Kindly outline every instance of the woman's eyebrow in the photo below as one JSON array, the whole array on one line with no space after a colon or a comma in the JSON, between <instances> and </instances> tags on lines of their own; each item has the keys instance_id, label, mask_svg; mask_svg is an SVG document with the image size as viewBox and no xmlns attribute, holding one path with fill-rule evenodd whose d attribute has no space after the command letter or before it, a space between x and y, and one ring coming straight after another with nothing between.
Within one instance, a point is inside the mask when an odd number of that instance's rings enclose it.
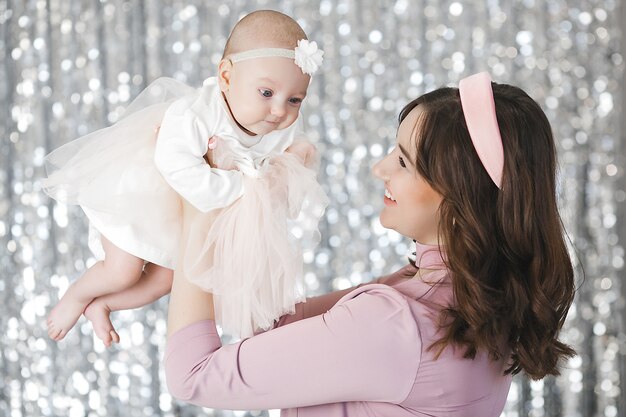
<instances>
[{"instance_id":1,"label":"woman's eyebrow","mask_svg":"<svg viewBox=\"0 0 626 417\"><path fill-rule=\"evenodd\" d=\"M408 160L412 163L412 158L409 153L403 146L398 143L398 147L399 147L401 151Z\"/></svg>"}]
</instances>

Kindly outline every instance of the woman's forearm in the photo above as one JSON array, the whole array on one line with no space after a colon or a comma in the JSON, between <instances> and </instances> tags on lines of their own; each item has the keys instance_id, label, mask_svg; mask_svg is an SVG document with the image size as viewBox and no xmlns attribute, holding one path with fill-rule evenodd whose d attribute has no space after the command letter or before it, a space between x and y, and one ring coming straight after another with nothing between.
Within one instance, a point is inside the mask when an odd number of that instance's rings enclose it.
<instances>
[{"instance_id":1,"label":"woman's forearm","mask_svg":"<svg viewBox=\"0 0 626 417\"><path fill-rule=\"evenodd\" d=\"M197 322L209 319L214 320L214 315L213 298L212 294L204 291L189 281L180 270L175 270L170 299L168 313L168 327L167 332L168 336L182 328Z\"/></svg>"},{"instance_id":2,"label":"woman's forearm","mask_svg":"<svg viewBox=\"0 0 626 417\"><path fill-rule=\"evenodd\" d=\"M290 408L340 402L376 400L382 402L401 403L413 386L421 357L422 345L418 326L406 297L389 286L377 284L352 291L352 296L347 295L329 311L229 345L222 345L214 322L207 320L197 322L170 334L164 357L164 367L168 388L173 397L199 406L223 409L247 409ZM388 343L399 339L404 343Z\"/></svg>"},{"instance_id":3,"label":"woman's forearm","mask_svg":"<svg viewBox=\"0 0 626 417\"><path fill-rule=\"evenodd\" d=\"M168 317L168 336L177 330L200 321L209 319L214 320L213 295L192 284L179 270L174 272L174 281L172 287ZM369 283L365 283L346 289L307 299L307 303L297 303L296 308L296 313L292 315L284 315L277 321L275 328L297 321L325 313L341 298L346 294L366 284L377 283L389 285L402 278L402 274L395 273L390 275L381 277ZM409 268L412 275L413 269Z\"/></svg>"}]
</instances>

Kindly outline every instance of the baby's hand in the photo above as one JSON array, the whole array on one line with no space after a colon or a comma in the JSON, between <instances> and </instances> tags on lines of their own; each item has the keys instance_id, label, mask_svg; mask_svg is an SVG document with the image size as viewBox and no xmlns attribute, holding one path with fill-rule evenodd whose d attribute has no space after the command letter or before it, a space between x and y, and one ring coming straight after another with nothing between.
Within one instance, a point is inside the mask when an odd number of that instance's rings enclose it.
<instances>
[{"instance_id":1,"label":"baby's hand","mask_svg":"<svg viewBox=\"0 0 626 417\"><path fill-rule=\"evenodd\" d=\"M213 168L217 168L223 170L239 170L239 167L235 163L234 159L231 153L227 151L223 144L220 144L221 139L217 136L213 136L208 139L208 149L204 157L205 161Z\"/></svg>"},{"instance_id":2,"label":"baby's hand","mask_svg":"<svg viewBox=\"0 0 626 417\"><path fill-rule=\"evenodd\" d=\"M303 139L296 139L293 144L286 149L286 152L292 153L300 159L304 166L308 168L312 166L316 155L317 151L314 145L307 141Z\"/></svg>"}]
</instances>

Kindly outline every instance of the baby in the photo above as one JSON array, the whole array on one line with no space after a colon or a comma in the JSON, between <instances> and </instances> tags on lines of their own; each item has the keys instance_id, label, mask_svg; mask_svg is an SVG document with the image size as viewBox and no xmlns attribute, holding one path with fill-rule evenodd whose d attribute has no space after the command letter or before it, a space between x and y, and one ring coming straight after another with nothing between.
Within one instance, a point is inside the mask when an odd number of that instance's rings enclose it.
<instances>
[{"instance_id":1,"label":"baby","mask_svg":"<svg viewBox=\"0 0 626 417\"><path fill-rule=\"evenodd\" d=\"M250 13L236 24L227 42L217 75L204 81L202 88L194 89L168 78L158 79L139 95L116 124L64 145L46 157L50 176L42 183L47 194L62 202L81 205L90 222L90 247L99 260L70 286L48 317L48 334L53 340L62 340L83 312L92 323L97 336L108 346L120 339L109 318L110 311L135 308L152 302L170 292L173 268L182 268L195 284L215 294L216 319L226 332L243 338L271 326L277 317L293 311L295 303L303 300L301 248L295 237L317 235L317 222L329 200L314 177L315 148L304 139L299 112L313 74L322 63L322 53L293 19L279 12L266 10ZM182 208L189 206L195 211L192 232L184 241L180 240Z\"/></svg>"}]
</instances>

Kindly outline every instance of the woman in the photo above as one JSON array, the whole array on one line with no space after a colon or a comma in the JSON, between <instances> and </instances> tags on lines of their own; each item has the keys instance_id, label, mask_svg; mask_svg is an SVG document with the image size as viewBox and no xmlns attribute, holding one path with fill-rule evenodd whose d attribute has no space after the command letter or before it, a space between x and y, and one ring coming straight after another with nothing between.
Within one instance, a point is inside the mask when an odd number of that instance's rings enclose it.
<instances>
[{"instance_id":1,"label":"woman","mask_svg":"<svg viewBox=\"0 0 626 417\"><path fill-rule=\"evenodd\" d=\"M214 326L212 296L192 286L182 274L176 274L171 295L165 368L168 384L173 397L211 408L244 409L282 408L286 416L499 416L504 406L512 375L522 371L535 380L558 373L558 360L575 354L571 348L556 339L574 295L573 270L562 235L555 194L556 153L550 126L539 106L521 90L512 86L492 83L486 72L463 79L459 88L443 88L424 95L408 104L401 113L396 148L373 168L374 174L385 183L385 206L380 216L381 224L417 241L415 262L372 283L310 299L297 305L296 314L282 317L274 329L234 344L222 346Z\"/></svg>"}]
</instances>

